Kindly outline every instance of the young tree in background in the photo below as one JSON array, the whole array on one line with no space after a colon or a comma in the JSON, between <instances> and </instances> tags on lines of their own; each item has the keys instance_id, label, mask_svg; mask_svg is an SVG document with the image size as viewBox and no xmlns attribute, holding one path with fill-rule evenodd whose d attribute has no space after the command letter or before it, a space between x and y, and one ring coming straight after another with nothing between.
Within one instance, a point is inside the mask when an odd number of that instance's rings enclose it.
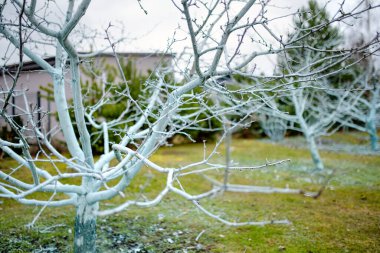
<instances>
[{"instance_id":1,"label":"young tree in background","mask_svg":"<svg viewBox=\"0 0 380 253\"><path fill-rule=\"evenodd\" d=\"M340 120L341 124L354 129L364 132L368 133L370 143L370 147L372 151L378 151L378 144L379 140L377 132L380 119L380 116L378 112L380 109L380 88L378 80L378 77L373 77L369 80L361 75L363 74L358 74L361 80L358 80L358 85L357 90L350 93L349 95L352 101L355 101L355 106L345 104L352 107L352 109L345 112L345 117ZM364 72L364 75L368 73Z\"/></svg>"},{"instance_id":2,"label":"young tree in background","mask_svg":"<svg viewBox=\"0 0 380 253\"><path fill-rule=\"evenodd\" d=\"M296 77L286 78L284 83L288 83L282 92L278 94L268 93L262 93L267 102L267 106L262 108L262 112L269 117L276 117L288 121L288 129L301 132L304 136L308 145L315 168L319 170L323 170L324 166L317 147L316 138L333 132L338 129L339 125L338 123L350 109L355 101L349 94L350 87L340 87L344 77L341 71L345 63L337 61L335 52L339 50L342 46L342 37L339 32L338 28L331 25L322 25L328 23L329 18L327 12L316 1L310 0L307 7L301 9L300 14L294 18L295 31L289 35L288 43L294 47L296 47L279 54L278 61L280 70L284 75L301 72L308 73L312 73L326 63L332 65L328 71L322 71L320 78L313 80L301 80Z\"/></svg>"},{"instance_id":3,"label":"young tree in background","mask_svg":"<svg viewBox=\"0 0 380 253\"><path fill-rule=\"evenodd\" d=\"M351 73L353 76L353 85L355 85L356 90L350 93L352 100L356 98L357 102L355 107L351 111L347 111L346 116L341 122L344 125L357 130L368 133L370 142L370 146L373 151L378 150L378 144L379 140L377 132L380 121L380 76L379 72L380 68L380 57L377 51L375 54L369 51L356 55L356 59L365 58L353 67ZM363 15L356 26L347 34L347 43L351 46L359 46L363 45L370 40L370 36L379 32L380 27L376 19L377 15L380 14L379 10L372 10ZM368 6L375 4L370 1L366 0L364 5Z\"/></svg>"}]
</instances>

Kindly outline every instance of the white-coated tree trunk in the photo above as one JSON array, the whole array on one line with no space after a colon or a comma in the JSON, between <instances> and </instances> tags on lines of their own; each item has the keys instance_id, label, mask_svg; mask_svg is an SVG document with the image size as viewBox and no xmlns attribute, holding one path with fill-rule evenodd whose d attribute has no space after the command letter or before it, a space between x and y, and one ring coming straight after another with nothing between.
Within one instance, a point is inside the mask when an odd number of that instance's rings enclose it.
<instances>
[{"instance_id":1,"label":"white-coated tree trunk","mask_svg":"<svg viewBox=\"0 0 380 253\"><path fill-rule=\"evenodd\" d=\"M74 240L74 253L91 253L96 252L96 215L95 213L98 209L98 203L92 204L93 205L88 205L83 197L79 198L79 202L76 208L75 226L74 231L75 229Z\"/></svg>"},{"instance_id":2,"label":"white-coated tree trunk","mask_svg":"<svg viewBox=\"0 0 380 253\"><path fill-rule=\"evenodd\" d=\"M321 158L317 147L315 142L315 138L313 137L306 137L307 141L311 155L313 161L317 170L323 170L324 168L324 166Z\"/></svg>"},{"instance_id":3,"label":"white-coated tree trunk","mask_svg":"<svg viewBox=\"0 0 380 253\"><path fill-rule=\"evenodd\" d=\"M368 120L367 123L367 132L369 133L370 137L370 141L371 149L375 152L378 148L378 140L376 122L376 118L377 106L379 98L380 88L377 86L372 94L371 103Z\"/></svg>"},{"instance_id":4,"label":"white-coated tree trunk","mask_svg":"<svg viewBox=\"0 0 380 253\"><path fill-rule=\"evenodd\" d=\"M371 150L375 151L378 150L378 138L376 125L375 120L371 119L367 124L367 131L370 137L370 140Z\"/></svg>"}]
</instances>

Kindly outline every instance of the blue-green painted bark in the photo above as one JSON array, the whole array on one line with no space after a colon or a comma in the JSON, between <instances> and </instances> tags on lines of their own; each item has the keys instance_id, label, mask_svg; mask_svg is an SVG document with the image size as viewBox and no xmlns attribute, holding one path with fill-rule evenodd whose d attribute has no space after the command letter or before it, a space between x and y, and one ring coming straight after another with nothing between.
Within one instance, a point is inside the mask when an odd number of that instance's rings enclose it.
<instances>
[{"instance_id":1,"label":"blue-green painted bark","mask_svg":"<svg viewBox=\"0 0 380 253\"><path fill-rule=\"evenodd\" d=\"M317 170L323 170L324 168L324 166L321 158L316 144L315 141L314 137L308 137L307 140L308 146L309 144L309 148L311 155L312 159Z\"/></svg>"},{"instance_id":2,"label":"blue-green painted bark","mask_svg":"<svg viewBox=\"0 0 380 253\"><path fill-rule=\"evenodd\" d=\"M374 151L378 150L378 138L376 126L375 120L371 120L371 121L367 123L367 125L368 133L370 137L370 141L371 149Z\"/></svg>"},{"instance_id":3,"label":"blue-green painted bark","mask_svg":"<svg viewBox=\"0 0 380 253\"><path fill-rule=\"evenodd\" d=\"M79 199L79 203L76 212L75 225L74 232L75 230L74 239L74 253L96 253L96 217L95 213L98 209L98 203L91 205L87 205L84 198L83 199Z\"/></svg>"}]
</instances>

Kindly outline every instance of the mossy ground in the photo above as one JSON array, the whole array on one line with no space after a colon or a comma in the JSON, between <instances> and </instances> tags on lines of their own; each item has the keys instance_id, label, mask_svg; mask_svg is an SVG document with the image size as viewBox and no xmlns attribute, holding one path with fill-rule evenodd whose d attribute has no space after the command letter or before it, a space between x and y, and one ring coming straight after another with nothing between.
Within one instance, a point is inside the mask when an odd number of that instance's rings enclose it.
<instances>
[{"instance_id":1,"label":"mossy ground","mask_svg":"<svg viewBox=\"0 0 380 253\"><path fill-rule=\"evenodd\" d=\"M313 167L307 150L255 140L233 139L232 159L242 165L257 165L276 160L292 159L287 163L257 171L232 171L230 177L231 183L298 188L310 191L317 191L327 183L323 193L318 199L308 198L300 195L223 193L200 202L204 207L226 219L240 221L278 219L289 219L292 225L271 225L263 227L230 227L208 217L202 213L191 203L171 193L157 206L149 209L132 208L112 216L98 218L98 252L380 252L380 156L373 155L369 156L342 153L320 152L328 172L309 174ZM74 208L47 208L32 229L24 226L31 222L40 209L33 206L23 206L12 200L1 199L0 234L0 252L70 252L72 248L74 216ZM163 148L153 156L153 160L159 164L171 167L184 165L202 158L204 152L202 143ZM148 168L144 168L126 193L126 198L139 197L151 198L161 190L165 177ZM198 193L210 189L210 185L203 177L193 175L183 179L182 185L192 193ZM101 209L110 208L126 200L120 196L101 204ZM8 170L16 165L13 161L5 159L0 164L1 169ZM223 146L214 161L224 162ZM222 180L223 170L207 174ZM17 176L25 178L28 174L19 169ZM37 194L38 198L48 198L50 194ZM209 143L208 150L213 147Z\"/></svg>"}]
</instances>

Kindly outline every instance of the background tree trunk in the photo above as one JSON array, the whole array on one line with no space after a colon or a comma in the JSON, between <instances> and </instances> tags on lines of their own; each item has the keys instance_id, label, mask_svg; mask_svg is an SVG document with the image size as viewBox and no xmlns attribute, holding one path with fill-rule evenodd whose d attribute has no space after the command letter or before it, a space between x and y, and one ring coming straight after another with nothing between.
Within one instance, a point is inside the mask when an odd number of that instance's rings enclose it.
<instances>
[{"instance_id":1,"label":"background tree trunk","mask_svg":"<svg viewBox=\"0 0 380 253\"><path fill-rule=\"evenodd\" d=\"M370 140L371 148L375 152L378 148L378 140L376 122L376 118L377 106L380 94L380 90L379 86L377 86L374 91L371 100L371 104L367 125L367 130L370 136Z\"/></svg>"},{"instance_id":2,"label":"background tree trunk","mask_svg":"<svg viewBox=\"0 0 380 253\"><path fill-rule=\"evenodd\" d=\"M378 149L378 139L376 125L375 120L371 119L368 123L368 132L370 136L370 142L371 148L374 152L375 151Z\"/></svg>"},{"instance_id":3,"label":"background tree trunk","mask_svg":"<svg viewBox=\"0 0 380 253\"><path fill-rule=\"evenodd\" d=\"M315 138L313 137L307 137L307 142L309 146L309 148L311 155L313 161L315 165L317 170L323 170L324 168L324 166L321 158L319 154L318 149L315 142Z\"/></svg>"}]
</instances>

